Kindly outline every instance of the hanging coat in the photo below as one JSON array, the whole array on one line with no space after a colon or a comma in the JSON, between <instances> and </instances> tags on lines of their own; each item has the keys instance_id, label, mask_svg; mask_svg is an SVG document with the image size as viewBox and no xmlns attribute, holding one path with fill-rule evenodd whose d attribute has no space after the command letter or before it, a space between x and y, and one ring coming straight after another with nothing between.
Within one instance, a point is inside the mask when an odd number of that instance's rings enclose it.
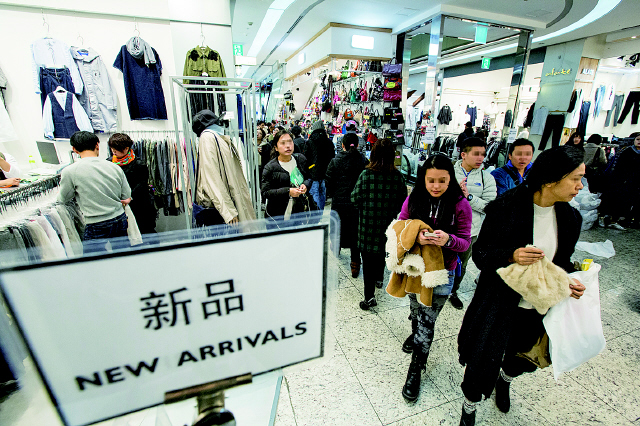
<instances>
[{"instance_id":1,"label":"hanging coat","mask_svg":"<svg viewBox=\"0 0 640 426\"><path fill-rule=\"evenodd\" d=\"M71 47L71 53L76 63L83 80L84 85L84 89L79 97L79 101L86 112L91 122L93 129L97 131L108 132L115 132L117 129L117 96L115 87L111 79L108 74L107 69L99 54L90 48Z\"/></svg>"},{"instance_id":2,"label":"hanging coat","mask_svg":"<svg viewBox=\"0 0 640 426\"><path fill-rule=\"evenodd\" d=\"M211 130L204 130L199 138L198 170L196 194L196 203L204 207L217 209L227 224L236 216L240 222L256 219L255 212L249 195L250 191L242 170L240 156L235 146L227 136L220 135Z\"/></svg>"}]
</instances>

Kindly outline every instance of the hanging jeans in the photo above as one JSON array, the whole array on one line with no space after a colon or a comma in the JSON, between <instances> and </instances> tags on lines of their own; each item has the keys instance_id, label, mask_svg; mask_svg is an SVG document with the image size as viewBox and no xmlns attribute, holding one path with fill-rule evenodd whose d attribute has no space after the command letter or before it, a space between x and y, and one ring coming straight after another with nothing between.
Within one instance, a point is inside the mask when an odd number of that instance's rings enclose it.
<instances>
[{"instance_id":1,"label":"hanging jeans","mask_svg":"<svg viewBox=\"0 0 640 426\"><path fill-rule=\"evenodd\" d=\"M41 104L43 108L48 94L54 92L59 85L66 90L71 93L75 93L74 85L71 78L69 68L40 68L39 76L41 96Z\"/></svg>"},{"instance_id":2,"label":"hanging jeans","mask_svg":"<svg viewBox=\"0 0 640 426\"><path fill-rule=\"evenodd\" d=\"M580 114L579 123L576 132L583 136L583 138L586 133L586 128L589 112L591 106L591 102L583 102L581 107Z\"/></svg>"},{"instance_id":3,"label":"hanging jeans","mask_svg":"<svg viewBox=\"0 0 640 426\"><path fill-rule=\"evenodd\" d=\"M602 85L596 90L595 95L595 102L593 114L594 117L598 117L603 103L606 92L606 86Z\"/></svg>"},{"instance_id":4,"label":"hanging jeans","mask_svg":"<svg viewBox=\"0 0 640 426\"><path fill-rule=\"evenodd\" d=\"M624 95L615 95L611 109L607 113L605 124L605 127L608 127L610 124L610 120L613 114L613 127L617 126L619 116L623 106ZM615 108L615 115L613 112Z\"/></svg>"},{"instance_id":5,"label":"hanging jeans","mask_svg":"<svg viewBox=\"0 0 640 426\"><path fill-rule=\"evenodd\" d=\"M548 138L552 135L552 147L558 147L561 139L561 138L565 120L564 114L555 114L553 115L548 115L546 120L545 125L539 147L540 150L544 150L546 146Z\"/></svg>"},{"instance_id":6,"label":"hanging jeans","mask_svg":"<svg viewBox=\"0 0 640 426\"><path fill-rule=\"evenodd\" d=\"M640 91L636 91L634 92L630 92L628 96L620 117L617 124L622 124L633 106L633 111L631 117L631 124L634 125L638 124L638 119L640 111Z\"/></svg>"}]
</instances>

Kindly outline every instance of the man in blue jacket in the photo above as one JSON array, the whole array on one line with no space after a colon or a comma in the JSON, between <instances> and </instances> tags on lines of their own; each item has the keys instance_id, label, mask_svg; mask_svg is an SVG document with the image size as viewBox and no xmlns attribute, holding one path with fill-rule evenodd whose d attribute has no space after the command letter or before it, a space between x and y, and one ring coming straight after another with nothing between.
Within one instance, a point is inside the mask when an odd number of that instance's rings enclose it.
<instances>
[{"instance_id":1,"label":"man in blue jacket","mask_svg":"<svg viewBox=\"0 0 640 426\"><path fill-rule=\"evenodd\" d=\"M498 196L507 191L519 185L526 177L532 164L533 154L535 149L533 143L527 139L521 138L516 140L509 146L509 160L506 165L491 172L496 182Z\"/></svg>"}]
</instances>

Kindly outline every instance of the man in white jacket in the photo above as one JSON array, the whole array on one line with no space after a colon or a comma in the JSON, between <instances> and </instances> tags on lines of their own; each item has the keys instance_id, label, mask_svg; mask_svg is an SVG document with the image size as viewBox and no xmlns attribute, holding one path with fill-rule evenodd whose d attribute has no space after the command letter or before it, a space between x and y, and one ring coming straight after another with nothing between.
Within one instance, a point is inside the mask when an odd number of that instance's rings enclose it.
<instances>
[{"instance_id":1,"label":"man in white jacket","mask_svg":"<svg viewBox=\"0 0 640 426\"><path fill-rule=\"evenodd\" d=\"M491 174L482 168L486 153L486 142L478 138L472 137L464 140L461 152L462 159L457 161L454 167L456 178L460 185L463 193L467 198L472 209L472 227L471 232L472 242L467 251L459 254L462 268L460 276L456 276L450 299L452 305L457 309L462 309L463 305L457 295L457 291L465 274L467 264L471 256L473 245L476 241L485 215L484 208L488 203L496 198L497 192L495 180Z\"/></svg>"}]
</instances>

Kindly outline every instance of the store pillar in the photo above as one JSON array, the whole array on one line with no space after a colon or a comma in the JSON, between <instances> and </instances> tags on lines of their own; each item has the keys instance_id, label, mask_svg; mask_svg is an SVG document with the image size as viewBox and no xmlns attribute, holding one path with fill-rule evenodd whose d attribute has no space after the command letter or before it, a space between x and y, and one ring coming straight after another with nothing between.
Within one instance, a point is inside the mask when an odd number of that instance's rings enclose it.
<instances>
[{"instance_id":1,"label":"store pillar","mask_svg":"<svg viewBox=\"0 0 640 426\"><path fill-rule=\"evenodd\" d=\"M529 61L529 57L532 35L531 31L522 30L519 35L515 56L512 76L506 110L512 112L512 118L509 123L506 119L502 133L503 137L508 136L511 128L517 128L518 115L527 66Z\"/></svg>"},{"instance_id":2,"label":"store pillar","mask_svg":"<svg viewBox=\"0 0 640 426\"><path fill-rule=\"evenodd\" d=\"M439 91L438 84L442 79L442 75L439 64L441 59L444 28L444 21L442 15L438 15L432 19L430 30L430 41L428 55L428 60L425 85L425 89L424 106L423 110L426 113L430 111L433 119L438 109L439 96L438 98ZM435 126L437 126L437 120L431 119Z\"/></svg>"}]
</instances>

